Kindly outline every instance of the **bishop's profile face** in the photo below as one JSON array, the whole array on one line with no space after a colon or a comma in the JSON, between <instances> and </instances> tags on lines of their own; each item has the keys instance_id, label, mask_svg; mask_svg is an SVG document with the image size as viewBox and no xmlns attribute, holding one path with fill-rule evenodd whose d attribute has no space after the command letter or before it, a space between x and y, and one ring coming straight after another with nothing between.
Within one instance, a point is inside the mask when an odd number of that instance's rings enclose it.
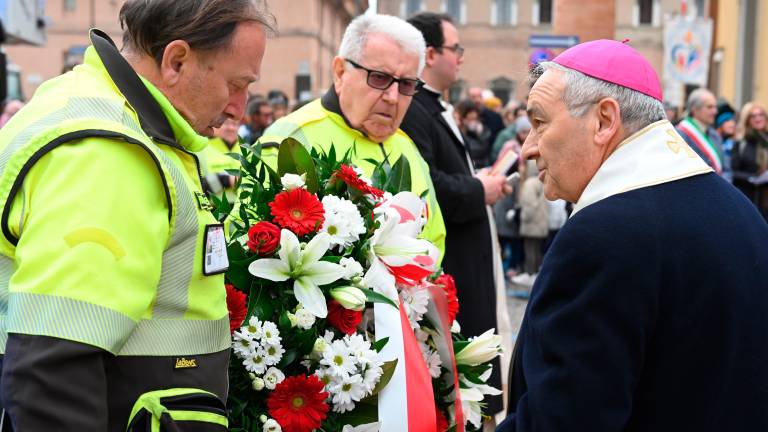
<instances>
[{"instance_id":1,"label":"bishop's profile face","mask_svg":"<svg viewBox=\"0 0 768 432\"><path fill-rule=\"evenodd\" d=\"M523 146L523 159L534 159L539 170L539 178L544 186L544 194L548 200L560 199L576 203L602 162L598 147L594 145L595 107L590 107L582 117L573 117L564 101L565 84L563 71L550 68L537 81L530 92L527 109L532 128Z\"/></svg>"}]
</instances>

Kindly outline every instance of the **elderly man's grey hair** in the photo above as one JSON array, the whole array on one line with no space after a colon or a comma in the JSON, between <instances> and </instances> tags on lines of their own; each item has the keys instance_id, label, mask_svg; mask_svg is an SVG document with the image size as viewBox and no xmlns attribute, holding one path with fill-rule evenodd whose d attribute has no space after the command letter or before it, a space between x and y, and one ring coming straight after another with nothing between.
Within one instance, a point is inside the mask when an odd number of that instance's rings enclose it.
<instances>
[{"instance_id":1,"label":"elderly man's grey hair","mask_svg":"<svg viewBox=\"0 0 768 432\"><path fill-rule=\"evenodd\" d=\"M554 62L541 62L532 73L532 79L538 79L546 70L553 69L563 71L565 87L564 96L564 102L573 117L581 117L585 115L591 104L595 103L604 98L608 97L617 100L620 110L622 123L629 136L650 124L667 118L662 102L649 96L634 90L598 79L586 75L578 71L565 67Z\"/></svg>"},{"instance_id":2,"label":"elderly man's grey hair","mask_svg":"<svg viewBox=\"0 0 768 432\"><path fill-rule=\"evenodd\" d=\"M699 108L703 105L703 100L705 96L712 96L714 99L714 94L707 89L703 88L698 88L693 90L688 97L686 107L689 112Z\"/></svg>"},{"instance_id":3,"label":"elderly man's grey hair","mask_svg":"<svg viewBox=\"0 0 768 432\"><path fill-rule=\"evenodd\" d=\"M411 24L397 17L377 14L365 14L353 19L345 31L339 49L339 56L359 63L363 61L363 52L369 36L376 34L382 35L393 41L404 51L418 56L418 76L420 76L425 66L425 59L426 45L422 33Z\"/></svg>"}]
</instances>

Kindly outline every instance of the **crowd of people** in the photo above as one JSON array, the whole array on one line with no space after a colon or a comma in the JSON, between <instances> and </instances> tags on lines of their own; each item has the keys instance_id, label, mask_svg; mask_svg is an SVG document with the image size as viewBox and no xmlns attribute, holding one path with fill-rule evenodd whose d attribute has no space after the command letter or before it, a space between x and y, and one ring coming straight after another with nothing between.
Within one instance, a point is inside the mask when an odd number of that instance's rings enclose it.
<instances>
[{"instance_id":1,"label":"crowd of people","mask_svg":"<svg viewBox=\"0 0 768 432\"><path fill-rule=\"evenodd\" d=\"M293 104L284 90L248 95L248 85L258 77L267 36L274 27L270 14L246 0L201 0L193 13L171 1L157 0L159 10L146 12L141 1L128 0L120 11L127 45L121 53L104 34L93 30L84 65L50 82L6 129L5 125L23 104L7 102L0 118L0 143L14 153L0 165L6 187L0 267L11 305L0 392L17 430L46 430L66 424L68 430L124 430L134 401L149 389L196 386L226 400L226 366L230 340L226 330L222 270L208 267L211 250L202 244L218 232L202 191L236 201L238 161L228 156L242 145L262 144L262 161L276 165L277 146L287 137L327 151L332 143L340 153L354 147L353 162L369 176L375 161L409 159L413 192L424 197L429 215L422 235L441 249L443 269L457 280L461 332L471 337L495 327L507 345L501 360L496 359L488 384L501 389L510 363L508 418L500 430L565 430L579 423L586 430L653 430L665 415L680 431L688 418L700 431L736 424L736 430L758 430L768 419L749 410L748 400L764 404L766 395L749 387L747 377L764 377L765 345L737 361L730 351L756 345L755 335L763 335L765 293L753 292L765 276L765 227L743 197L717 177L738 188L768 217L768 124L765 107L753 101L736 110L704 88L691 92L683 117L664 109L658 79L646 60L626 44L606 40L582 44L533 69L530 95L505 105L488 90L471 86L462 100L450 102L443 97L459 77L464 51L459 32L448 15L424 12L406 19L374 14L359 16L348 26L332 66L332 82L318 99ZM505 302L510 282L531 302L515 354ZM721 251L713 247L724 235L736 248L719 274L707 266ZM192 354L201 367L167 375L164 360ZM692 280L728 317L715 326L710 301L690 298ZM684 338L687 324L709 322L712 339ZM485 398L488 429L504 406L501 395ZM664 364L691 365L686 353L708 348L716 351L684 372ZM723 298L722 285L734 282L750 295ZM719 365L744 373L714 382ZM693 219L711 205L719 210L716 220ZM169 16L189 21L189 26L162 26ZM608 70L615 57L626 63L620 72ZM203 176L199 186L193 168L199 159ZM662 409L654 400L662 396L671 403ZM70 311L72 322L61 319L60 310ZM191 24L228 32L203 32ZM170 331L177 340L158 344ZM122 287L117 298L105 285ZM57 198L64 181L67 199ZM702 401L714 392L724 397ZM149 27L171 32L161 36ZM687 310L688 301L702 302Z\"/></svg>"}]
</instances>

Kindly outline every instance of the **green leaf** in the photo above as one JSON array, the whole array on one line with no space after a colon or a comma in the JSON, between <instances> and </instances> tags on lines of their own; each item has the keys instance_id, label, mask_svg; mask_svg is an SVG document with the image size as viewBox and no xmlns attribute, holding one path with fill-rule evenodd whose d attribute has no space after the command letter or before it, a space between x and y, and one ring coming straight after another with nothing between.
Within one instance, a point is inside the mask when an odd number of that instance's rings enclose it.
<instances>
[{"instance_id":1,"label":"green leaf","mask_svg":"<svg viewBox=\"0 0 768 432\"><path fill-rule=\"evenodd\" d=\"M319 181L314 161L309 153L300 142L292 138L286 138L281 144L279 148L278 159L278 175L282 176L287 173L300 174L306 174L305 182L307 190L311 193L316 193L319 188Z\"/></svg>"},{"instance_id":2,"label":"green leaf","mask_svg":"<svg viewBox=\"0 0 768 432\"><path fill-rule=\"evenodd\" d=\"M460 352L471 342L467 340L464 341L456 341L453 343L454 353L458 354Z\"/></svg>"},{"instance_id":3,"label":"green leaf","mask_svg":"<svg viewBox=\"0 0 768 432\"><path fill-rule=\"evenodd\" d=\"M298 356L297 350L293 349L288 349L283 355L278 365L278 369L283 369L287 366L294 362Z\"/></svg>"},{"instance_id":4,"label":"green leaf","mask_svg":"<svg viewBox=\"0 0 768 432\"><path fill-rule=\"evenodd\" d=\"M374 349L377 353L380 352L389 340L389 337L385 337L376 341L376 342L372 344L372 349Z\"/></svg>"},{"instance_id":5,"label":"green leaf","mask_svg":"<svg viewBox=\"0 0 768 432\"><path fill-rule=\"evenodd\" d=\"M287 330L291 328L291 323L286 310L283 310L280 315L279 320L279 325L281 329Z\"/></svg>"},{"instance_id":6,"label":"green leaf","mask_svg":"<svg viewBox=\"0 0 768 432\"><path fill-rule=\"evenodd\" d=\"M362 290L366 296L366 301L373 303L383 303L388 304L396 308L398 308L397 304L387 297L381 294L370 289L362 289Z\"/></svg>"},{"instance_id":7,"label":"green leaf","mask_svg":"<svg viewBox=\"0 0 768 432\"><path fill-rule=\"evenodd\" d=\"M362 400L356 404L355 409L349 412L339 416L339 424L355 426L374 422L378 421L378 409L376 401L370 401Z\"/></svg>"},{"instance_id":8,"label":"green leaf","mask_svg":"<svg viewBox=\"0 0 768 432\"><path fill-rule=\"evenodd\" d=\"M411 176L410 165L406 157L400 157L392 167L388 176L386 184L384 188L391 193L395 194L401 191L411 191Z\"/></svg>"},{"instance_id":9,"label":"green leaf","mask_svg":"<svg viewBox=\"0 0 768 432\"><path fill-rule=\"evenodd\" d=\"M247 315L248 319L252 316L256 316L260 320L271 320L274 310L270 297L266 288L257 283L256 283L251 288L248 301L248 311Z\"/></svg>"},{"instance_id":10,"label":"green leaf","mask_svg":"<svg viewBox=\"0 0 768 432\"><path fill-rule=\"evenodd\" d=\"M379 381L373 390L370 396L365 399L373 397L379 393L389 382L394 374L398 359L395 359L390 361L386 362L381 366L383 371Z\"/></svg>"}]
</instances>

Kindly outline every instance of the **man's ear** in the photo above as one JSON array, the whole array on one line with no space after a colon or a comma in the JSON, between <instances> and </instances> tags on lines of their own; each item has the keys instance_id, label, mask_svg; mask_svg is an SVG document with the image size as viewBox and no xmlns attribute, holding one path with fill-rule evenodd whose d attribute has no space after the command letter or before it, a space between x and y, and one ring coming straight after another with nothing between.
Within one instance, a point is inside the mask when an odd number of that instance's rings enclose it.
<instances>
[{"instance_id":1,"label":"man's ear","mask_svg":"<svg viewBox=\"0 0 768 432\"><path fill-rule=\"evenodd\" d=\"M185 65L188 65L194 54L186 41L180 40L174 40L165 47L160 66L160 74L162 79L166 86L173 86L179 81Z\"/></svg>"},{"instance_id":2,"label":"man's ear","mask_svg":"<svg viewBox=\"0 0 768 432\"><path fill-rule=\"evenodd\" d=\"M430 67L434 64L436 56L440 53L438 53L435 47L429 46L426 48L425 57L425 64Z\"/></svg>"},{"instance_id":3,"label":"man's ear","mask_svg":"<svg viewBox=\"0 0 768 432\"><path fill-rule=\"evenodd\" d=\"M621 112L617 100L610 98L604 98L597 103L596 112L596 118L597 126L595 130L595 143L602 147L607 146L614 142L618 134L620 134L623 128L621 120Z\"/></svg>"},{"instance_id":4,"label":"man's ear","mask_svg":"<svg viewBox=\"0 0 768 432\"><path fill-rule=\"evenodd\" d=\"M337 90L341 80L341 78L346 71L345 64L346 62L343 57L337 56L333 58L332 64L333 78L334 84Z\"/></svg>"}]
</instances>

